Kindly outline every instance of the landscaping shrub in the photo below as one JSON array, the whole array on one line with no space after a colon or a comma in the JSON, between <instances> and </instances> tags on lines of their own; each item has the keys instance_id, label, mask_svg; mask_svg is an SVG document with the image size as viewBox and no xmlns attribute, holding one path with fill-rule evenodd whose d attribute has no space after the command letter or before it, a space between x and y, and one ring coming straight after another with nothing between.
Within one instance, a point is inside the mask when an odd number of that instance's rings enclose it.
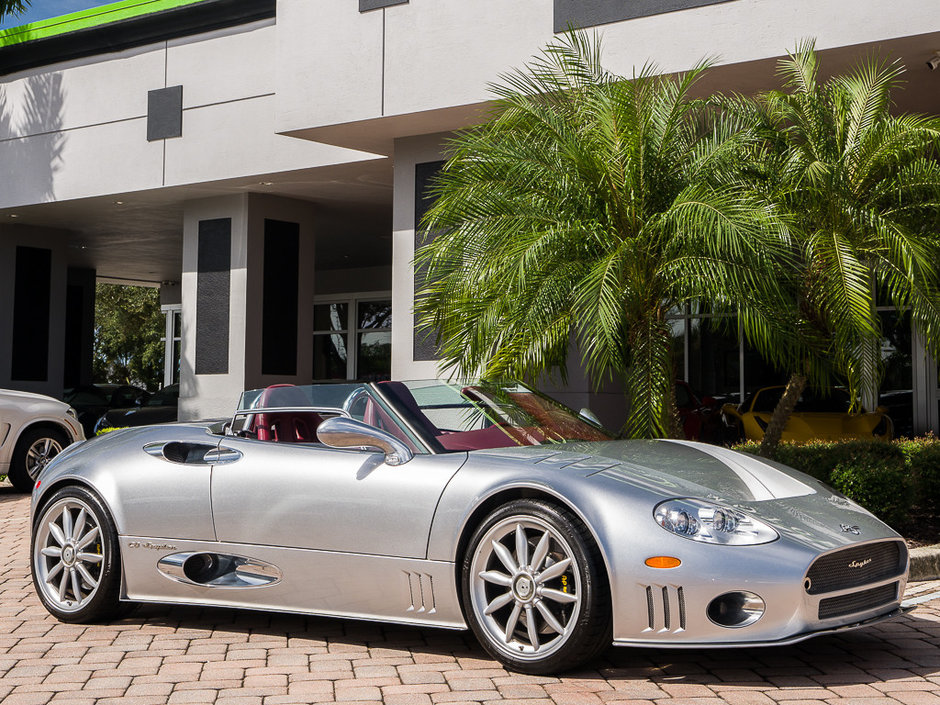
<instances>
[{"instance_id":1,"label":"landscaping shrub","mask_svg":"<svg viewBox=\"0 0 940 705\"><path fill-rule=\"evenodd\" d=\"M914 480L916 491L915 503L934 516L940 515L940 441L932 435L916 439L899 441L898 445L904 454Z\"/></svg>"},{"instance_id":2,"label":"landscaping shrub","mask_svg":"<svg viewBox=\"0 0 940 705\"><path fill-rule=\"evenodd\" d=\"M863 456L853 461L838 464L833 470L830 479L833 487L861 505L894 528L901 529L910 523L914 484L913 480L900 452L899 457L891 461L878 459L873 455Z\"/></svg>"}]
</instances>

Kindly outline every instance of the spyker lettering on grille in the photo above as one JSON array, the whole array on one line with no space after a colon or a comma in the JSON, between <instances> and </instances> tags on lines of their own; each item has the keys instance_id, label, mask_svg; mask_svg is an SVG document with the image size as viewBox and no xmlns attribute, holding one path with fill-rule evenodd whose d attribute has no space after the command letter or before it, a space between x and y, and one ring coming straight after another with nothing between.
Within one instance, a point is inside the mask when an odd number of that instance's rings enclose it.
<instances>
[{"instance_id":1,"label":"spyker lettering on grille","mask_svg":"<svg viewBox=\"0 0 940 705\"><path fill-rule=\"evenodd\" d=\"M907 548L899 536L867 511L808 476L775 462L692 441L618 441L587 414L577 414L520 383L426 381L272 387L245 392L228 422L135 427L67 448L44 469L33 493L31 561L34 584L42 603L60 621L77 622L114 618L127 603L193 604L302 613L472 630L487 652L513 670L536 674L555 673L587 662L608 646L733 647L788 644L821 634L853 629L899 614L908 568Z\"/></svg>"}]
</instances>

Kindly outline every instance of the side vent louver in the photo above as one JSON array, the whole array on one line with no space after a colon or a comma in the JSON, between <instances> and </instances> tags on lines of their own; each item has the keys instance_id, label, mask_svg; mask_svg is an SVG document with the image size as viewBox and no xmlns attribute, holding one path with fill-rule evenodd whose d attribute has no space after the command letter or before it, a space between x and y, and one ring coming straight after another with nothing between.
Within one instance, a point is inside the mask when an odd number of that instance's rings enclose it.
<instances>
[{"instance_id":1,"label":"side vent louver","mask_svg":"<svg viewBox=\"0 0 940 705\"><path fill-rule=\"evenodd\" d=\"M433 578L428 574L406 571L402 571L408 583L408 596L410 600L410 605L406 611L411 612L434 614L436 611L436 607L434 595Z\"/></svg>"},{"instance_id":2,"label":"side vent louver","mask_svg":"<svg viewBox=\"0 0 940 705\"><path fill-rule=\"evenodd\" d=\"M646 585L642 586L645 590L648 620L647 628L642 631L672 632L677 633L686 630L686 608L683 588L676 586ZM674 622L674 618L678 616L678 626Z\"/></svg>"}]
</instances>

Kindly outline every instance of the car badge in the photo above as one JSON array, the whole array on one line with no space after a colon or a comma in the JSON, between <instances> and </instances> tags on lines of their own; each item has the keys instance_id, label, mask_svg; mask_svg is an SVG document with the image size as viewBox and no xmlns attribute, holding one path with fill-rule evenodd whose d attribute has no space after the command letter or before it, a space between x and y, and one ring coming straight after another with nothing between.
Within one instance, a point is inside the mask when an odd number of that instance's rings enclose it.
<instances>
[{"instance_id":1,"label":"car badge","mask_svg":"<svg viewBox=\"0 0 940 705\"><path fill-rule=\"evenodd\" d=\"M860 535L861 531L860 532L860 527L856 525L852 525L840 524L841 530L846 533L851 533L855 535Z\"/></svg>"},{"instance_id":2,"label":"car badge","mask_svg":"<svg viewBox=\"0 0 940 705\"><path fill-rule=\"evenodd\" d=\"M872 558L868 558L864 560L855 560L848 564L848 568L862 568L872 562Z\"/></svg>"}]
</instances>

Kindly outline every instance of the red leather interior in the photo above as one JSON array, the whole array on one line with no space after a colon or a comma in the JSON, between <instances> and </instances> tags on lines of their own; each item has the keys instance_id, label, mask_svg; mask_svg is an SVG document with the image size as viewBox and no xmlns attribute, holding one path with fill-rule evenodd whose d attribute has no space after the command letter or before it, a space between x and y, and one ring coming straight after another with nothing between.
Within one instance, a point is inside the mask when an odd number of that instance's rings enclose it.
<instances>
[{"instance_id":1,"label":"red leather interior","mask_svg":"<svg viewBox=\"0 0 940 705\"><path fill-rule=\"evenodd\" d=\"M299 442L317 442L316 429L324 419L316 411L277 411L257 414L252 421L252 429L259 440L290 443ZM258 407L304 407L310 405L310 401L300 389L292 384L270 385L263 391L258 403Z\"/></svg>"}]
</instances>

